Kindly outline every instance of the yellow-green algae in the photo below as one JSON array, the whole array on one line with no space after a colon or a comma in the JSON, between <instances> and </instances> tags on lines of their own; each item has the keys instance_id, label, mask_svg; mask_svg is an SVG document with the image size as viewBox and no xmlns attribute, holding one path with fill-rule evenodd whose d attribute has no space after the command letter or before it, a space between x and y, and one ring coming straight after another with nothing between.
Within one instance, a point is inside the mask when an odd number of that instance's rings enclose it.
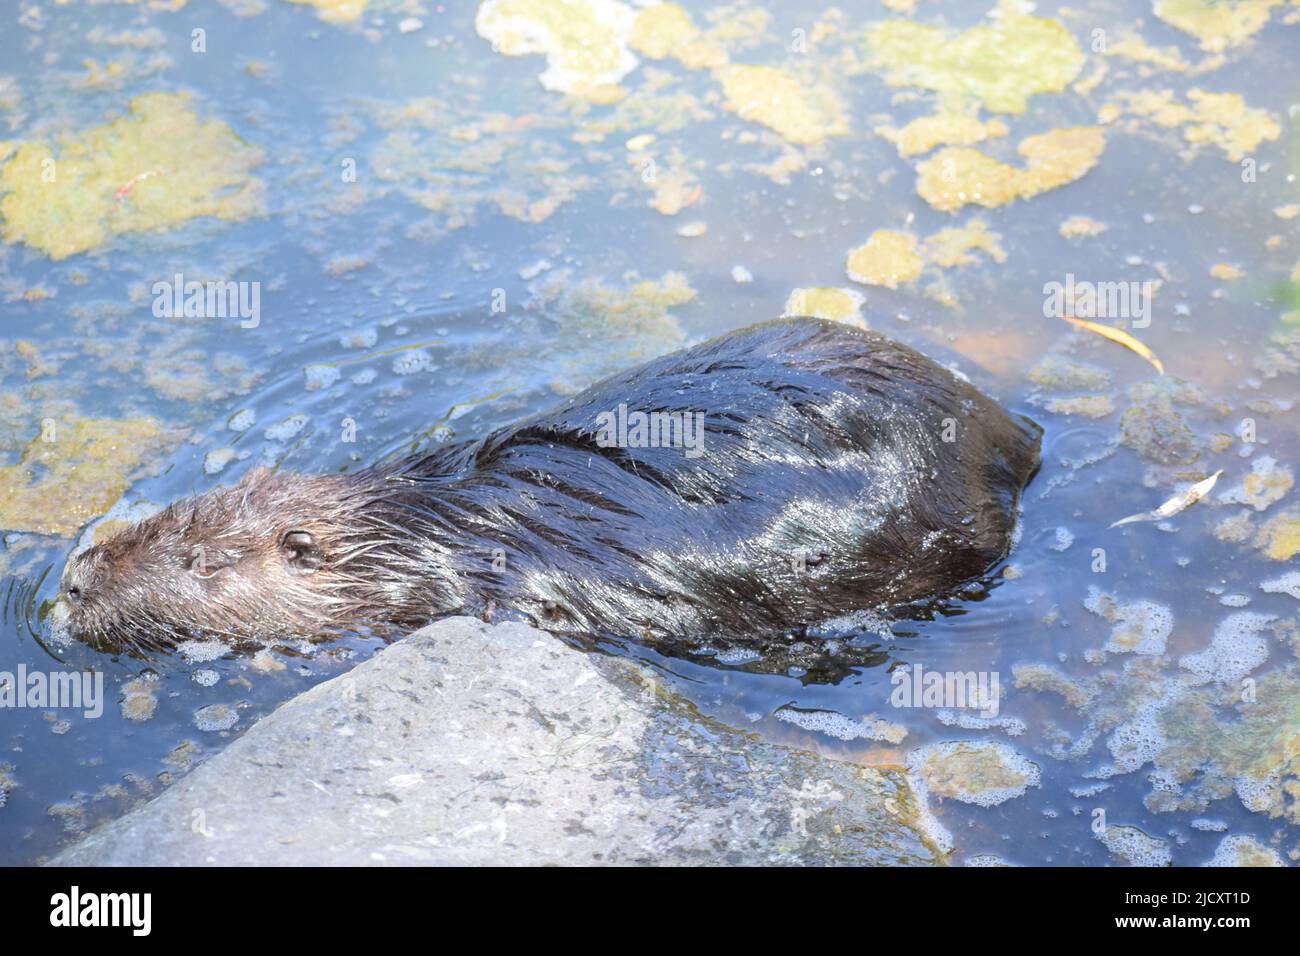
<instances>
[{"instance_id":1,"label":"yellow-green algae","mask_svg":"<svg viewBox=\"0 0 1300 956\"><path fill-rule=\"evenodd\" d=\"M158 455L174 441L155 420L75 419L69 422L55 422L47 440L40 436L32 441L17 464L0 467L0 528L69 537L88 521L107 512L116 503L139 468Z\"/></svg>"},{"instance_id":2,"label":"yellow-green algae","mask_svg":"<svg viewBox=\"0 0 1300 956\"><path fill-rule=\"evenodd\" d=\"M914 235L893 230L875 230L863 245L851 250L846 261L846 273L853 281L895 289L900 285L912 282L919 276L924 266L924 261L919 253L917 239Z\"/></svg>"},{"instance_id":3,"label":"yellow-green algae","mask_svg":"<svg viewBox=\"0 0 1300 956\"><path fill-rule=\"evenodd\" d=\"M367 8L369 0L287 0L291 3L312 6L320 19L332 23L347 23L356 21L361 17Z\"/></svg>"},{"instance_id":4,"label":"yellow-green algae","mask_svg":"<svg viewBox=\"0 0 1300 956\"><path fill-rule=\"evenodd\" d=\"M1029 96L1044 92L1060 92L1080 73L1086 59L1068 29L1054 20L1020 14L1005 4L992 13L992 22L952 36L945 30L902 19L887 20L870 28L867 34L868 55L872 68L880 71L891 86L915 86L936 91L957 110L976 100L994 112L1024 113Z\"/></svg>"},{"instance_id":5,"label":"yellow-green algae","mask_svg":"<svg viewBox=\"0 0 1300 956\"><path fill-rule=\"evenodd\" d=\"M922 785L919 789L931 795L983 806L993 806L1022 795L1030 786L1039 787L1041 773L1039 767L1004 743L993 741L962 741L928 745L909 754L908 765L914 778L918 778Z\"/></svg>"},{"instance_id":6,"label":"yellow-green algae","mask_svg":"<svg viewBox=\"0 0 1300 956\"><path fill-rule=\"evenodd\" d=\"M1193 87L1186 95L1191 104L1179 103L1173 90L1124 91L1119 94L1119 104L1109 104L1102 109L1101 117L1114 117L1121 111L1147 119L1164 128L1182 127L1184 139L1193 146L1215 145L1224 151L1230 161L1238 162L1264 142L1279 139L1281 130L1278 121L1266 110L1250 108L1238 93L1213 93Z\"/></svg>"},{"instance_id":7,"label":"yellow-green algae","mask_svg":"<svg viewBox=\"0 0 1300 956\"><path fill-rule=\"evenodd\" d=\"M1272 7L1280 5L1283 0L1155 0L1153 10L1156 16L1167 23L1197 38L1203 51L1217 52L1242 44L1261 29L1269 20Z\"/></svg>"},{"instance_id":8,"label":"yellow-green algae","mask_svg":"<svg viewBox=\"0 0 1300 956\"><path fill-rule=\"evenodd\" d=\"M529 223L542 223L590 183L589 178L572 174L574 162L557 143L536 133L557 124L556 120L534 115L518 117L497 113L466 115L453 105L437 99L423 98L402 103L379 105L374 113L378 127L391 131L371 150L370 162L383 189L394 189L434 214L435 231L448 232L471 224L480 205L492 204L505 215Z\"/></svg>"},{"instance_id":9,"label":"yellow-green algae","mask_svg":"<svg viewBox=\"0 0 1300 956\"><path fill-rule=\"evenodd\" d=\"M660 3L646 8L638 13L633 28L630 41L632 49L650 59L663 59L671 56L689 68L715 68L729 62L729 55L722 43L699 28L688 13L676 3Z\"/></svg>"},{"instance_id":10,"label":"yellow-green algae","mask_svg":"<svg viewBox=\"0 0 1300 956\"><path fill-rule=\"evenodd\" d=\"M953 213L969 202L990 208L1003 205L1018 198L1029 198L1079 179L1095 166L1105 146L1104 134L1099 127L1075 127L1054 130L1026 138L1019 144L1018 151L1027 160L1024 169L1011 166L970 147L947 147L917 165L917 191L933 208Z\"/></svg>"},{"instance_id":11,"label":"yellow-green algae","mask_svg":"<svg viewBox=\"0 0 1300 956\"><path fill-rule=\"evenodd\" d=\"M250 174L262 161L262 153L239 138L226 124L216 119L202 120L191 110L188 95L155 92L131 100L129 115L61 140L57 147L40 141L20 144L0 170L0 222L5 242L30 244L57 260L95 248L115 235L172 227L195 217L210 216L233 221L257 214L262 210L263 183Z\"/></svg>"},{"instance_id":12,"label":"yellow-green algae","mask_svg":"<svg viewBox=\"0 0 1300 956\"><path fill-rule=\"evenodd\" d=\"M788 71L774 67L736 64L722 68L715 72L722 85L727 107L744 119L760 123L774 130L791 143L808 144L820 142L828 137L847 134L848 127L843 106L833 91L822 86L805 84Z\"/></svg>"},{"instance_id":13,"label":"yellow-green algae","mask_svg":"<svg viewBox=\"0 0 1300 956\"><path fill-rule=\"evenodd\" d=\"M510 57L540 53L547 56L547 68L539 78L544 89L578 96L597 102L615 102L626 94L618 83L639 64L628 46L634 23L633 9L617 0L484 0L477 12L475 24L478 34L492 43L494 50Z\"/></svg>"},{"instance_id":14,"label":"yellow-green algae","mask_svg":"<svg viewBox=\"0 0 1300 956\"><path fill-rule=\"evenodd\" d=\"M860 314L861 307L865 302L865 297L855 290L841 287L804 287L794 289L788 297L784 311L784 316L808 316L842 322L864 329L868 326Z\"/></svg>"},{"instance_id":15,"label":"yellow-green algae","mask_svg":"<svg viewBox=\"0 0 1300 956\"><path fill-rule=\"evenodd\" d=\"M1300 552L1300 506L1292 506L1264 524L1256 535L1255 545L1262 550L1266 557L1278 561L1289 561Z\"/></svg>"},{"instance_id":16,"label":"yellow-green algae","mask_svg":"<svg viewBox=\"0 0 1300 956\"><path fill-rule=\"evenodd\" d=\"M900 156L907 157L928 152L940 145L958 145L969 146L993 137L1002 137L1008 135L1008 127L1001 120L993 119L986 122L981 121L977 115L949 112L920 117L899 128L886 125L877 127L875 132L896 146Z\"/></svg>"},{"instance_id":17,"label":"yellow-green algae","mask_svg":"<svg viewBox=\"0 0 1300 956\"><path fill-rule=\"evenodd\" d=\"M912 234L893 230L875 230L864 245L851 249L846 261L846 273L854 281L893 289L916 280L926 265L948 268L972 264L977 261L972 252L981 251L998 263L1005 261L1006 254L1000 243L1000 236L989 229L983 220L976 218L960 227L944 228L921 243Z\"/></svg>"}]
</instances>

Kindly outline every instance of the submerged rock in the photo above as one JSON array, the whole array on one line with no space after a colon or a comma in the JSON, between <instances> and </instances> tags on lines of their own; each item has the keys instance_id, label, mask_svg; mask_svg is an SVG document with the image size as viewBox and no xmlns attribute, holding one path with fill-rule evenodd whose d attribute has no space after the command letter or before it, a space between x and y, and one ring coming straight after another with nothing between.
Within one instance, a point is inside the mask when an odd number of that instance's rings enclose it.
<instances>
[{"instance_id":1,"label":"submerged rock","mask_svg":"<svg viewBox=\"0 0 1300 956\"><path fill-rule=\"evenodd\" d=\"M922 864L941 862L941 856L914 827L916 803L900 773L846 764L756 739L707 720L658 684L653 672L622 659L583 654L524 624L486 625L472 618L452 618L427 627L351 671L295 697L149 804L97 831L53 861L64 865L245 865L765 863ZM193 826L195 807L206 811L200 826Z\"/></svg>"}]
</instances>

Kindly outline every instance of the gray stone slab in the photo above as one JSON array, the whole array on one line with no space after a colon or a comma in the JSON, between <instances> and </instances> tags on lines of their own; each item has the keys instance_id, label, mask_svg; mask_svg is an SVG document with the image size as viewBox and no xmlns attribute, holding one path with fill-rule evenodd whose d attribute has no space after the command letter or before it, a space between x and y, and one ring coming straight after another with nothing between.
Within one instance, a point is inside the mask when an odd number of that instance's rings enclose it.
<instances>
[{"instance_id":1,"label":"gray stone slab","mask_svg":"<svg viewBox=\"0 0 1300 956\"><path fill-rule=\"evenodd\" d=\"M148 804L90 834L52 861L57 865L732 864L926 864L943 860L913 825L914 801L902 776L767 743L702 717L636 663L575 651L548 634L521 624L487 625L473 618L452 618L427 627L353 669L290 700Z\"/></svg>"}]
</instances>

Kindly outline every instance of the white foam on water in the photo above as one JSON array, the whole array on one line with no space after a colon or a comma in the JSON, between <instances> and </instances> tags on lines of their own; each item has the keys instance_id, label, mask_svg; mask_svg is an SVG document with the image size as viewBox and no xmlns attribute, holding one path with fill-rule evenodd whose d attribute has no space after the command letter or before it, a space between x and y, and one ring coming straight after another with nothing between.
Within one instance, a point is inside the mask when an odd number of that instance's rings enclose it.
<instances>
[{"instance_id":1,"label":"white foam on water","mask_svg":"<svg viewBox=\"0 0 1300 956\"><path fill-rule=\"evenodd\" d=\"M1267 593L1285 593L1300 601L1300 571L1290 571L1277 578L1260 583L1260 589Z\"/></svg>"},{"instance_id":2,"label":"white foam on water","mask_svg":"<svg viewBox=\"0 0 1300 956\"><path fill-rule=\"evenodd\" d=\"M840 740L849 741L857 739L864 739L899 743L907 732L900 726L871 715L855 720L839 712L820 710L799 710L783 706L774 713L776 718L811 732L821 733Z\"/></svg>"},{"instance_id":3,"label":"white foam on water","mask_svg":"<svg viewBox=\"0 0 1300 956\"><path fill-rule=\"evenodd\" d=\"M1197 684L1216 682L1224 685L1235 684L1266 661L1269 654L1268 641L1258 633L1274 620L1276 616L1250 612L1238 612L1227 617L1217 626L1209 644L1204 650L1183 656L1179 661L1179 665L1194 674Z\"/></svg>"}]
</instances>

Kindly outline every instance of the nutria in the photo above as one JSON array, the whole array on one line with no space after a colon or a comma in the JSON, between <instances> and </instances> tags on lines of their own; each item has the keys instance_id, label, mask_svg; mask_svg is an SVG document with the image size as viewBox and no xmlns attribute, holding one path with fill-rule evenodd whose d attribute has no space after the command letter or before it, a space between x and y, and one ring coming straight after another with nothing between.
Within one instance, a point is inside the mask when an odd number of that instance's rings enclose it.
<instances>
[{"instance_id":1,"label":"nutria","mask_svg":"<svg viewBox=\"0 0 1300 956\"><path fill-rule=\"evenodd\" d=\"M90 547L70 561L62 578L72 633L94 645L142 653L200 633L238 642L284 636L411 629L452 613L524 615L547 630L701 642L774 639L857 609L898 607L947 592L982 575L1009 550L1020 492L1038 468L1039 427L1007 413L968 383L912 349L875 334L816 319L785 319L740 330L606 378L557 408L471 441L348 474L308 475L257 469L237 484L177 504Z\"/></svg>"}]
</instances>

